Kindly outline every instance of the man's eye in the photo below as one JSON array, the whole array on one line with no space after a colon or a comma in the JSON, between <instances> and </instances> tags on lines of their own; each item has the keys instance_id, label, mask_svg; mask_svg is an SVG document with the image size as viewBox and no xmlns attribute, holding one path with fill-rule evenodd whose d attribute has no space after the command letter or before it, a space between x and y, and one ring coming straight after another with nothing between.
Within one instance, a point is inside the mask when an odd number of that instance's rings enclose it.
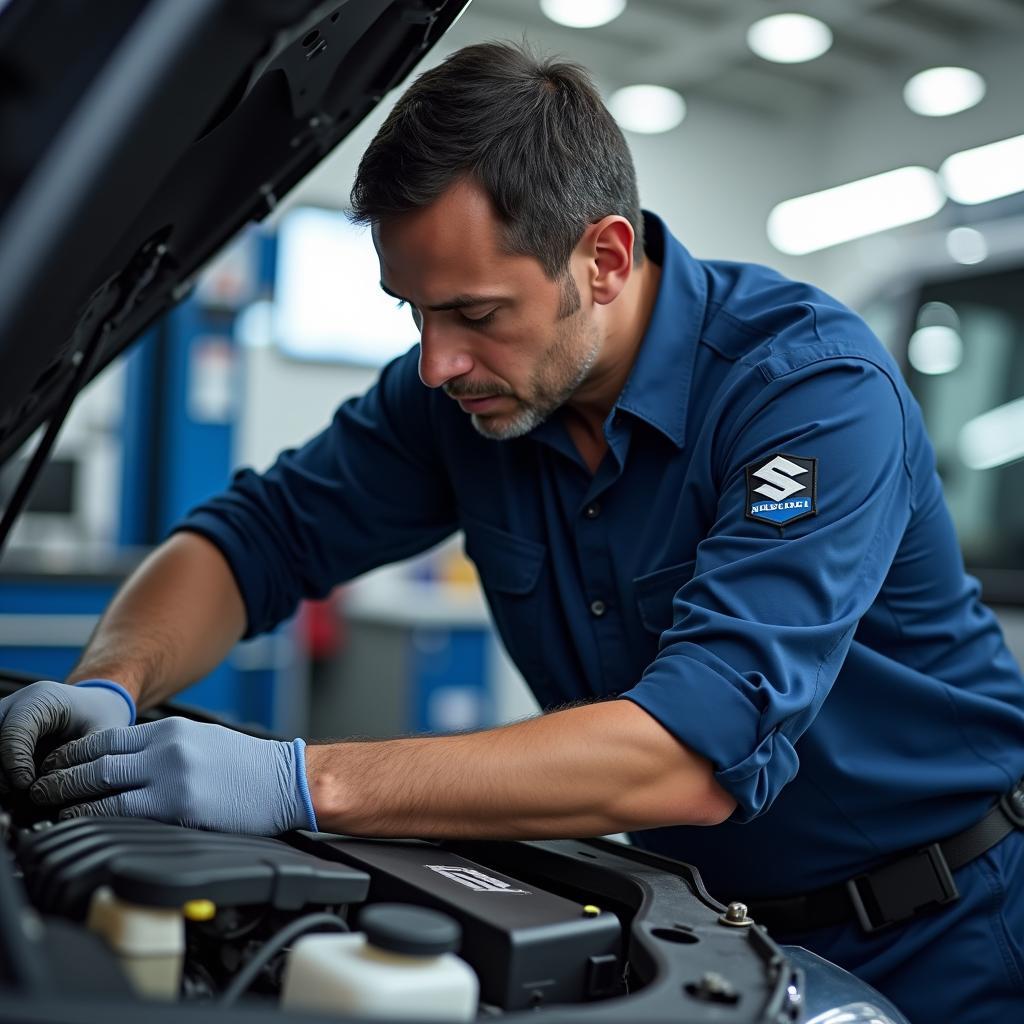
<instances>
[{"instance_id":1,"label":"man's eye","mask_svg":"<svg viewBox=\"0 0 1024 1024\"><path fill-rule=\"evenodd\" d=\"M481 317L469 317L464 314L460 314L463 321L468 325L475 327L482 327L492 322L496 314L496 309Z\"/></svg>"}]
</instances>

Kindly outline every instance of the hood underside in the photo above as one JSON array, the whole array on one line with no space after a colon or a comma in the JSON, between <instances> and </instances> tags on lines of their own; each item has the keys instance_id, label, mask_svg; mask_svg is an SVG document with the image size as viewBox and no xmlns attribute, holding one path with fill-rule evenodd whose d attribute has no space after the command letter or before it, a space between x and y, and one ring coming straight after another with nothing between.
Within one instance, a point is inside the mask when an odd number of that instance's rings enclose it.
<instances>
[{"instance_id":1,"label":"hood underside","mask_svg":"<svg viewBox=\"0 0 1024 1024\"><path fill-rule=\"evenodd\" d=\"M398 84L467 6L466 0L66 0L0 0L0 374L0 464L56 412L69 391L89 380L159 316L186 295L198 271L247 223L260 220Z\"/></svg>"}]
</instances>

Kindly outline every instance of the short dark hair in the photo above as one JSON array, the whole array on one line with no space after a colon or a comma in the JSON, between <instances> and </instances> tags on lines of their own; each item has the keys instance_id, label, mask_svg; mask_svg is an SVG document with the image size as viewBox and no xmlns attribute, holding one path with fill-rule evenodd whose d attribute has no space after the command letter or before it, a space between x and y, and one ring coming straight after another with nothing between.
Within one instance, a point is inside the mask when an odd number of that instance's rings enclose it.
<instances>
[{"instance_id":1,"label":"short dark hair","mask_svg":"<svg viewBox=\"0 0 1024 1024\"><path fill-rule=\"evenodd\" d=\"M352 215L356 222L370 223L429 205L460 178L470 177L488 193L504 226L508 251L537 258L550 278L556 279L566 271L571 254L587 225L613 213L627 218L635 231L634 260L642 263L643 229L634 164L622 133L602 101L587 71L577 64L534 55L526 45L492 42L467 46L423 74L402 95L362 157L351 193Z\"/></svg>"}]
</instances>

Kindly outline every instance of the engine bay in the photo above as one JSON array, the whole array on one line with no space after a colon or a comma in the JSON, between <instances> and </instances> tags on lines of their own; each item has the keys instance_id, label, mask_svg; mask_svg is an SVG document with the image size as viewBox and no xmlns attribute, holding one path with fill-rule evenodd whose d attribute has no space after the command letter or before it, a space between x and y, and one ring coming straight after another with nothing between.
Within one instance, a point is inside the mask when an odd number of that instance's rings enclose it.
<instances>
[{"instance_id":1,"label":"engine bay","mask_svg":"<svg viewBox=\"0 0 1024 1024\"><path fill-rule=\"evenodd\" d=\"M3 907L8 924L29 919L71 925L105 952L110 974L124 977L117 993L126 999L226 1006L237 1001L272 1006L279 1000L287 951L263 954L282 930L308 916L311 931L322 927L325 915L337 918L339 929L357 930L364 907L393 901L440 911L459 923L462 936L460 953L479 978L479 1017L541 1012L555 1020L720 1020L723 1008L736 1021L796 1021L802 1019L803 977L760 927L727 922L726 908L709 898L693 869L610 841L462 842L384 841L298 832L276 839L209 833L139 819L87 818L18 828L5 814L4 827L20 876L6 879L7 895L33 907L28 919L19 908ZM245 966L259 963L243 993L231 985ZM181 940L160 943L156 923L163 919ZM65 962L56 966L72 988L77 965Z\"/></svg>"}]
</instances>

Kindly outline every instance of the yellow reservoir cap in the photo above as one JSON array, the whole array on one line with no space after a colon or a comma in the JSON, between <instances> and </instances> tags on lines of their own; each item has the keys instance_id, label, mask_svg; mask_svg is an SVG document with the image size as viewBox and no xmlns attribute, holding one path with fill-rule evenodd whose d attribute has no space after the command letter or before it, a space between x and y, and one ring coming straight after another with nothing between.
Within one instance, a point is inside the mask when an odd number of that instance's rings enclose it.
<instances>
[{"instance_id":1,"label":"yellow reservoir cap","mask_svg":"<svg viewBox=\"0 0 1024 1024\"><path fill-rule=\"evenodd\" d=\"M183 915L187 920L200 922L203 921L208 921L214 918L217 912L216 904L212 901L208 899L196 899L187 901L182 907Z\"/></svg>"},{"instance_id":2,"label":"yellow reservoir cap","mask_svg":"<svg viewBox=\"0 0 1024 1024\"><path fill-rule=\"evenodd\" d=\"M601 911L600 908L594 905L584 905L583 910L584 916L592 917L600 915Z\"/></svg>"}]
</instances>

